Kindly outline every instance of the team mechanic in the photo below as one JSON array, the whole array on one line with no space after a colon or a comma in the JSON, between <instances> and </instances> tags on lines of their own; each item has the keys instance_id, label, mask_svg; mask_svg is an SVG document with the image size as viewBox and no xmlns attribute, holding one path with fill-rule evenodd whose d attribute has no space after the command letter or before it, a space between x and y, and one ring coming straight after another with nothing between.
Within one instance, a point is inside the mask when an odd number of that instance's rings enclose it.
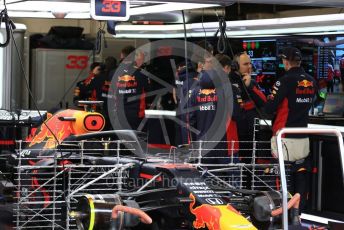
<instances>
[{"instance_id":1,"label":"team mechanic","mask_svg":"<svg viewBox=\"0 0 344 230\"><path fill-rule=\"evenodd\" d=\"M281 56L286 72L284 76L279 79L274 85L272 93L268 98L265 108L266 113L275 115L272 124L273 137L271 141L272 154L277 157L276 132L280 129L286 127L307 127L308 123L308 113L314 101L316 90L316 81L300 67L302 58L301 52L296 48L290 47L284 49ZM308 190L308 175L310 166L307 157L310 151L309 146L309 139L306 135L294 134L289 134L283 137L283 146L284 160L291 162L292 168L290 186L290 193L301 193L301 198L300 211L305 207Z\"/></svg>"},{"instance_id":2,"label":"team mechanic","mask_svg":"<svg viewBox=\"0 0 344 230\"><path fill-rule=\"evenodd\" d=\"M229 156L234 155L233 160L234 164L239 162L237 154L233 149L231 141L232 141L233 134L228 132L233 131L227 129L232 119L236 119L240 114L240 105L241 99L234 87L232 87L233 93L233 98L225 98L224 101L219 101L223 89L216 88L214 82L215 77L219 76L215 70L211 69L211 70L202 71L200 74L199 84L191 93L189 101L189 106L192 110L189 115L190 126L195 128L200 131L199 134L192 133L192 141L204 141L207 143L203 143L205 149L212 149L203 160L203 163L212 164L227 164L231 162ZM220 106L222 106L226 103L229 104L229 100L233 100L233 109L232 114L223 114L223 118L226 119L226 125L217 127L217 132L223 134L223 136L215 146L207 147L206 146L211 140L212 136L209 136L209 131L214 122L217 113L221 110ZM222 76L226 76L224 72Z\"/></svg>"},{"instance_id":3,"label":"team mechanic","mask_svg":"<svg viewBox=\"0 0 344 230\"><path fill-rule=\"evenodd\" d=\"M124 115L130 127L122 127L127 125L125 123L118 124L122 128L130 128L134 130L139 129L141 122L144 117L144 112L146 108L146 93L149 88L149 81L148 77L141 72L141 68L144 62L144 54L142 50L137 50L134 58L133 55L128 57L127 60L122 61L122 64L118 68L114 76L113 82L115 83L114 90L117 115L119 115L123 108ZM124 117L123 116L119 116L121 121Z\"/></svg>"},{"instance_id":4,"label":"team mechanic","mask_svg":"<svg viewBox=\"0 0 344 230\"><path fill-rule=\"evenodd\" d=\"M242 99L242 105L243 111L241 115L237 120L238 133L240 149L239 154L242 163L252 164L253 135L254 137L254 122L255 118L261 117L259 112L266 103L266 97L261 91L257 83L251 77L252 73L252 69L251 58L246 52L242 52L237 54L233 57L233 61L231 67L231 71L229 75L229 78L233 86L239 89L240 94ZM246 187L248 188L251 186L247 183ZM251 175L247 175L248 177Z\"/></svg>"}]
</instances>

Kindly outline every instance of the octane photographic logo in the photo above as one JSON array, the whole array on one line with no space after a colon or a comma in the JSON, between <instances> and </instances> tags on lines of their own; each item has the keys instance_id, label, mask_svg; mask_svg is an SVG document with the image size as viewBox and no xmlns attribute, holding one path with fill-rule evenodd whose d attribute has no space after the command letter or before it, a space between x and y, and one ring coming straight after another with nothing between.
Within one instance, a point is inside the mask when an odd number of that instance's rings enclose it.
<instances>
[{"instance_id":1,"label":"octane photographic logo","mask_svg":"<svg viewBox=\"0 0 344 230\"><path fill-rule=\"evenodd\" d=\"M131 129L131 127L136 126L137 130L149 133L149 137L159 135L163 137L163 141L167 144L174 144L169 132L181 134L183 128L189 130L192 137L198 141L202 140L202 154L203 156L211 150L223 139L227 125L228 118L231 117L233 105L232 92L228 76L224 72L222 67L215 57L199 46L189 42L186 43L181 40L161 40L149 43L138 48L121 62L112 78L109 93L108 106L109 116L112 126L115 130L124 129ZM194 66L206 57L208 61L210 55L212 63L212 84L216 91L206 89L200 86L199 79L190 83L185 80L178 79L177 69L177 65L185 61L186 54L189 67L193 62ZM139 119L139 101L143 100L140 87L144 87L145 81L137 78L140 77L149 81L151 88L145 95L149 100L148 109L155 110L160 108L160 102L163 97L170 96L170 101L173 100L173 92L175 89L178 99L178 104L176 110L176 116L166 115L156 115L155 118L143 117L143 119ZM154 63L158 70L150 71L150 68L128 68L128 64L139 57L139 53L144 54L144 64L149 65ZM212 112L216 113L214 120L201 120L201 117L193 117L192 121L197 121L194 126L189 126L190 122L189 114L196 114L210 112L207 110L213 110ZM192 91L196 91L203 94L202 98L196 98L196 104L191 103ZM161 134L149 131L152 126L154 127L161 126ZM171 125L167 129L166 120L171 120L176 124L171 131ZM216 103L210 99L208 100L210 94L216 92ZM195 149L200 147L198 142L191 142L194 143L191 148ZM156 65L158 60L164 60L163 64ZM189 85L184 85L184 94L180 84L191 84ZM169 71L171 76L165 76Z\"/></svg>"}]
</instances>

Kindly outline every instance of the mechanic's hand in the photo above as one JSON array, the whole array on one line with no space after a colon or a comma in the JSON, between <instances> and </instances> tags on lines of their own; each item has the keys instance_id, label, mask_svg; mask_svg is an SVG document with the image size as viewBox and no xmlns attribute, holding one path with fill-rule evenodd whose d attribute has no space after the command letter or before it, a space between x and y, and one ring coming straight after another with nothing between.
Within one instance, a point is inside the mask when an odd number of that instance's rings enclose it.
<instances>
[{"instance_id":1,"label":"mechanic's hand","mask_svg":"<svg viewBox=\"0 0 344 230\"><path fill-rule=\"evenodd\" d=\"M247 73L243 73L245 74L242 74L242 79L244 82L246 87L249 87L251 83L251 75Z\"/></svg>"}]
</instances>

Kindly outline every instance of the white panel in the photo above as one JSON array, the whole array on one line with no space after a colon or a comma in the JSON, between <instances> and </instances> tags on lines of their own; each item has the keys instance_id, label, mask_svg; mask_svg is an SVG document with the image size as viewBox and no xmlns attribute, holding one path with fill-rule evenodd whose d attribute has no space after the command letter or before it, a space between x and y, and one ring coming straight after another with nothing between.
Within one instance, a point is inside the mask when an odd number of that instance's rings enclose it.
<instances>
[{"instance_id":1,"label":"white panel","mask_svg":"<svg viewBox=\"0 0 344 230\"><path fill-rule=\"evenodd\" d=\"M1 108L5 109L10 110L11 102L11 87L12 89L11 82L11 54L11 45L10 43L7 47L3 48L1 48L2 66L2 100L2 104ZM0 32L2 36L2 41L0 42L4 42L6 38L6 33L4 29L1 29Z\"/></svg>"},{"instance_id":2,"label":"white panel","mask_svg":"<svg viewBox=\"0 0 344 230\"><path fill-rule=\"evenodd\" d=\"M22 72L19 63L17 52L12 42L12 37L8 46L0 49L0 108L8 110L17 109L21 102L20 97L21 95L20 87L22 83ZM17 44L20 53L22 54L23 50L22 48L22 44L26 27L21 24L15 24L18 29L14 30L13 35ZM5 28L3 24L0 30L0 42L3 43L6 38L7 40Z\"/></svg>"},{"instance_id":3,"label":"white panel","mask_svg":"<svg viewBox=\"0 0 344 230\"><path fill-rule=\"evenodd\" d=\"M22 89L24 82L23 67L25 70L25 66L22 67L18 55L18 52L24 65L24 35L25 31L15 31L13 35L17 46L16 48L12 43L13 41L11 36L11 45L9 45L8 50L11 54L9 55L10 59L8 59L9 78L8 81L10 85L11 90L9 95L11 100L10 104L11 110L23 109L23 102L22 98L24 97L24 92ZM17 49L18 47L18 51L17 53Z\"/></svg>"},{"instance_id":4,"label":"white panel","mask_svg":"<svg viewBox=\"0 0 344 230\"><path fill-rule=\"evenodd\" d=\"M63 93L65 93L70 87L70 89L63 102L65 105L66 101L71 107L73 100L74 88L76 84L75 81L79 74L80 74L78 81L83 79L87 77L89 72L89 66L92 61L91 54L92 56L92 51L71 51L67 50L66 52L65 50L65 59L66 63L65 67L68 63L68 56L73 55L79 57L81 57L88 58L88 62L86 67L81 73L81 69L73 68L75 69L70 69L64 68L65 70L64 77L65 75L64 82L64 88Z\"/></svg>"},{"instance_id":5,"label":"white panel","mask_svg":"<svg viewBox=\"0 0 344 230\"><path fill-rule=\"evenodd\" d=\"M72 104L73 92L75 86L74 82L80 73L79 80L84 79L88 75L89 65L87 61L84 71L78 67L84 64L80 57L89 58L91 51L46 49L35 49L33 52L32 66L33 70L32 75L32 86L34 95L36 99L39 109L49 110L58 107L61 100L64 107L67 101L70 105ZM69 90L64 99L63 97L67 90Z\"/></svg>"}]
</instances>

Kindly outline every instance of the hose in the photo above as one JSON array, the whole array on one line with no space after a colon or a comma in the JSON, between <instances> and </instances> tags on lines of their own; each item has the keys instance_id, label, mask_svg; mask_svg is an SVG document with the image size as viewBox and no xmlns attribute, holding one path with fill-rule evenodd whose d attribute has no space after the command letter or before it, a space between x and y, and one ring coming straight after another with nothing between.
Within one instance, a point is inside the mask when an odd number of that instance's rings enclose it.
<instances>
[{"instance_id":1,"label":"hose","mask_svg":"<svg viewBox=\"0 0 344 230\"><path fill-rule=\"evenodd\" d=\"M100 54L102 46L102 43L103 35L105 32L101 29L100 28L98 32L97 32L95 44L95 52L96 54Z\"/></svg>"},{"instance_id":2,"label":"hose","mask_svg":"<svg viewBox=\"0 0 344 230\"><path fill-rule=\"evenodd\" d=\"M139 209L131 207L120 205L116 205L112 210L112 218L115 219L118 217L118 212L120 211L122 212L131 214L139 217L140 221L145 224L151 224L152 222L152 220L150 216L143 211Z\"/></svg>"},{"instance_id":3,"label":"hose","mask_svg":"<svg viewBox=\"0 0 344 230\"><path fill-rule=\"evenodd\" d=\"M102 39L104 43L104 47L107 48L107 43L105 37L105 32L104 30L105 24L104 24L103 28L100 27L97 33L96 38L95 45L95 49L94 49L96 54L100 54L102 47Z\"/></svg>"},{"instance_id":4,"label":"hose","mask_svg":"<svg viewBox=\"0 0 344 230\"><path fill-rule=\"evenodd\" d=\"M289 201L287 205L288 209L292 208L292 207L297 209L299 208L300 200L300 194L298 193L296 193ZM281 215L283 211L282 207L276 209L271 212L271 216L275 217L276 216Z\"/></svg>"},{"instance_id":5,"label":"hose","mask_svg":"<svg viewBox=\"0 0 344 230\"><path fill-rule=\"evenodd\" d=\"M5 24L6 32L6 39L4 43L0 43L0 47L4 47L8 46L8 45L10 41L10 31L16 29L16 27L12 20L9 17L7 13L7 9L5 6L5 9L0 12L0 26L3 22Z\"/></svg>"},{"instance_id":6,"label":"hose","mask_svg":"<svg viewBox=\"0 0 344 230\"><path fill-rule=\"evenodd\" d=\"M219 20L219 28L215 34L215 37L219 36L218 35L219 32L220 34L217 44L217 51L222 54L226 53L227 47L227 43L226 26L226 22L224 17L220 17Z\"/></svg>"}]
</instances>

